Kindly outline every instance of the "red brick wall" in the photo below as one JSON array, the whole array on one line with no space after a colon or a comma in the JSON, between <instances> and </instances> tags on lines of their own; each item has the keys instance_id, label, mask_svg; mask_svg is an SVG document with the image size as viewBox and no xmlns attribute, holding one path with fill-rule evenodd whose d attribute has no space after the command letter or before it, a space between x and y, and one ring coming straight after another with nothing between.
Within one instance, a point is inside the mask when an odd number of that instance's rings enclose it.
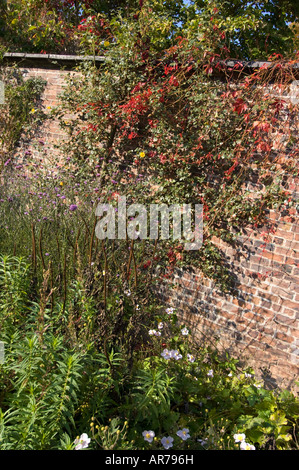
<instances>
[{"instance_id":1,"label":"red brick wall","mask_svg":"<svg viewBox=\"0 0 299 470\"><path fill-rule=\"evenodd\" d=\"M283 217L271 210L268 220L276 223L274 233L266 233L266 226L258 230L248 230L240 239L243 248L236 250L216 240L214 241L223 249L235 277L235 291L233 295L221 292L212 281L202 276L200 272L177 269L172 279L165 283L162 289L163 300L177 308L184 321L190 325L200 340L217 347L220 352L229 351L233 356L241 359L254 367L257 375L263 376L268 383L290 387L298 380L299 362L299 330L298 326L299 310L299 234L298 215ZM173 282L176 287L169 287Z\"/></svg>"},{"instance_id":2,"label":"red brick wall","mask_svg":"<svg viewBox=\"0 0 299 470\"><path fill-rule=\"evenodd\" d=\"M299 333L298 322L299 288L299 237L298 212L292 210L291 216L284 216L273 211L269 212L269 221L276 224L274 233L267 233L267 227L257 230L247 230L240 239L243 247L238 251L216 240L224 252L235 278L235 293L230 295L222 293L213 282L205 278L198 272L189 272L185 270L177 270L172 279L161 287L161 293L164 300L169 306L175 306L182 318L192 326L198 337L205 342L213 344L221 351L228 351L235 356L254 366L257 373L267 376L271 383L286 386L293 385L298 376L299 364ZM57 104L59 95L63 89L64 80L68 71L44 68L38 66L22 67L25 77L40 76L48 82L43 98L44 110ZM23 148L31 148L38 155L43 154L54 155L58 152L53 145L58 144L65 137L56 122L47 121L41 130L41 134L30 142L23 144ZM291 180L288 189L294 193L298 192L298 181ZM41 138L45 143L41 150L39 142ZM170 288L171 282L175 282L175 288Z\"/></svg>"},{"instance_id":3,"label":"red brick wall","mask_svg":"<svg viewBox=\"0 0 299 470\"><path fill-rule=\"evenodd\" d=\"M51 69L29 66L31 67L20 67L21 70L25 79L33 77L39 77L46 80L47 84L42 99L42 105L44 111L49 117L42 126L39 133L29 142L23 142L21 150L31 150L37 157L41 156L44 157L46 153L51 160L51 156L59 155L59 149L56 148L59 144L66 136L59 126L58 122L50 118L51 109L57 105L59 101L59 96L62 92L67 74L73 73L67 70ZM40 146L40 141L44 141L44 145Z\"/></svg>"}]
</instances>

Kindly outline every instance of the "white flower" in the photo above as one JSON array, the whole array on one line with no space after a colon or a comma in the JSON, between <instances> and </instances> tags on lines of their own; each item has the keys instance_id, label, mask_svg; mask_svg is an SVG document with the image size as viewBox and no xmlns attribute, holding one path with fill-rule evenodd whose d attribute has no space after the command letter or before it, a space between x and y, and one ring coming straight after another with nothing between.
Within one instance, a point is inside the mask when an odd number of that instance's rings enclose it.
<instances>
[{"instance_id":1,"label":"white flower","mask_svg":"<svg viewBox=\"0 0 299 470\"><path fill-rule=\"evenodd\" d=\"M233 375L231 371L228 375L228 377L233 377L231 376Z\"/></svg>"},{"instance_id":2,"label":"white flower","mask_svg":"<svg viewBox=\"0 0 299 470\"><path fill-rule=\"evenodd\" d=\"M89 444L91 440L86 433L83 433L80 437L75 439L74 443L75 445L75 450L80 450L88 447Z\"/></svg>"},{"instance_id":3,"label":"white flower","mask_svg":"<svg viewBox=\"0 0 299 470\"><path fill-rule=\"evenodd\" d=\"M255 450L255 446L248 443L244 441L242 441L240 445L240 449L243 450Z\"/></svg>"},{"instance_id":4,"label":"white flower","mask_svg":"<svg viewBox=\"0 0 299 470\"><path fill-rule=\"evenodd\" d=\"M214 374L213 369L210 369L207 374L207 376L213 377Z\"/></svg>"},{"instance_id":5,"label":"white flower","mask_svg":"<svg viewBox=\"0 0 299 470\"><path fill-rule=\"evenodd\" d=\"M191 354L187 353L187 358L189 362L194 362L195 361L195 357Z\"/></svg>"},{"instance_id":6,"label":"white flower","mask_svg":"<svg viewBox=\"0 0 299 470\"><path fill-rule=\"evenodd\" d=\"M166 311L167 314L172 314L174 312L174 308L170 307L171 308L167 308Z\"/></svg>"},{"instance_id":7,"label":"white flower","mask_svg":"<svg viewBox=\"0 0 299 470\"><path fill-rule=\"evenodd\" d=\"M174 358L172 359L178 360L182 358L182 354L180 354L178 350L172 350L164 349L162 353L161 352L161 356L168 360L169 359Z\"/></svg>"},{"instance_id":8,"label":"white flower","mask_svg":"<svg viewBox=\"0 0 299 470\"><path fill-rule=\"evenodd\" d=\"M184 336L189 334L189 330L185 327L181 330L182 335L184 335Z\"/></svg>"},{"instance_id":9,"label":"white flower","mask_svg":"<svg viewBox=\"0 0 299 470\"><path fill-rule=\"evenodd\" d=\"M241 433L237 433L239 434L234 434L234 437L233 435L235 442L244 442L246 438L245 434Z\"/></svg>"},{"instance_id":10,"label":"white flower","mask_svg":"<svg viewBox=\"0 0 299 470\"><path fill-rule=\"evenodd\" d=\"M142 434L144 438L144 440L150 442L150 443L152 442L154 437L155 437L155 432L150 430L148 431L146 430L142 432Z\"/></svg>"},{"instance_id":11,"label":"white flower","mask_svg":"<svg viewBox=\"0 0 299 470\"><path fill-rule=\"evenodd\" d=\"M247 379L248 378L252 377L252 374L245 372L244 375Z\"/></svg>"},{"instance_id":12,"label":"white flower","mask_svg":"<svg viewBox=\"0 0 299 470\"><path fill-rule=\"evenodd\" d=\"M163 322L159 322L158 325L158 329L163 329L163 325L164 327Z\"/></svg>"},{"instance_id":13,"label":"white flower","mask_svg":"<svg viewBox=\"0 0 299 470\"><path fill-rule=\"evenodd\" d=\"M149 330L149 335L160 336L161 336L161 332L157 332L156 330Z\"/></svg>"},{"instance_id":14,"label":"white flower","mask_svg":"<svg viewBox=\"0 0 299 470\"><path fill-rule=\"evenodd\" d=\"M172 358L176 359L177 360L181 359L182 357L182 356L179 352L178 350L172 350L171 353Z\"/></svg>"},{"instance_id":15,"label":"white flower","mask_svg":"<svg viewBox=\"0 0 299 470\"><path fill-rule=\"evenodd\" d=\"M167 350L169 349L164 349L162 353L161 354L162 357L167 360L172 358L172 354L171 351Z\"/></svg>"},{"instance_id":16,"label":"white flower","mask_svg":"<svg viewBox=\"0 0 299 470\"><path fill-rule=\"evenodd\" d=\"M132 295L131 294L131 293L130 289L126 290L123 292L128 296Z\"/></svg>"},{"instance_id":17,"label":"white flower","mask_svg":"<svg viewBox=\"0 0 299 470\"><path fill-rule=\"evenodd\" d=\"M183 441L184 440L187 440L189 437L190 439L189 430L190 429L184 428L181 430L180 430L176 433L178 437L181 437Z\"/></svg>"},{"instance_id":18,"label":"white flower","mask_svg":"<svg viewBox=\"0 0 299 470\"><path fill-rule=\"evenodd\" d=\"M167 437L163 437L161 440L161 442L164 448L167 449L168 449L173 446L173 438L169 436Z\"/></svg>"}]
</instances>

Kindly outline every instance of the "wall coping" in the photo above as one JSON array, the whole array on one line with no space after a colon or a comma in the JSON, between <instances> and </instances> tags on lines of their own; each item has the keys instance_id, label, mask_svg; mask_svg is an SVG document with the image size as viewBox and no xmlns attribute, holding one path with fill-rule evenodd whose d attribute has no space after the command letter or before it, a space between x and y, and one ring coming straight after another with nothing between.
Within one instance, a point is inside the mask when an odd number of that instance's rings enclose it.
<instances>
[{"instance_id":1,"label":"wall coping","mask_svg":"<svg viewBox=\"0 0 299 470\"><path fill-rule=\"evenodd\" d=\"M47 54L21 53L12 52L8 52L3 55L4 62L14 62L19 64L17 65L32 66L37 67L59 69L63 67L66 68L73 68L81 62L88 61L94 61L97 66L105 62L105 57L101 56L87 56L69 55Z\"/></svg>"}]
</instances>

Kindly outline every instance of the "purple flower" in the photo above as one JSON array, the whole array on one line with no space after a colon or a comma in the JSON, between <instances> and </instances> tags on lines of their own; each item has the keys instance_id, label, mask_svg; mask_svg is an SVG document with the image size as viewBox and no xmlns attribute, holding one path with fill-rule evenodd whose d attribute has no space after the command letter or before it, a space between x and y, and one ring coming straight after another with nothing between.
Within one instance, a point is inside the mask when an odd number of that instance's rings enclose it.
<instances>
[{"instance_id":1,"label":"purple flower","mask_svg":"<svg viewBox=\"0 0 299 470\"><path fill-rule=\"evenodd\" d=\"M72 211L75 211L77 209L77 205L73 204L71 204L69 208L71 212Z\"/></svg>"}]
</instances>

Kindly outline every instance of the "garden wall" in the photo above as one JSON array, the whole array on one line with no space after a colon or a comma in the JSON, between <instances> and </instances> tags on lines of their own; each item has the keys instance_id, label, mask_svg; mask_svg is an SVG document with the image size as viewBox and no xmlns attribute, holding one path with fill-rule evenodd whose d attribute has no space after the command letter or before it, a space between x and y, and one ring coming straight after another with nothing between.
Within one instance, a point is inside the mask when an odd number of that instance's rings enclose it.
<instances>
[{"instance_id":1,"label":"garden wall","mask_svg":"<svg viewBox=\"0 0 299 470\"><path fill-rule=\"evenodd\" d=\"M49 159L52 156L59 156L59 147L62 140L66 138L66 135L60 127L58 121L51 119L51 110L59 101L59 95L62 93L66 78L69 74L78 73L73 70L82 60L94 60L99 65L102 61L102 57L91 58L89 57L83 58L75 56L60 56L45 54L7 53L4 58L4 64L10 67L17 65L19 70L21 70L25 79L36 77L44 79L47 83L42 99L42 104L43 110L49 117L41 127L39 132L36 137L28 142L24 140L20 142L20 146L18 152L21 156L23 151L29 150L38 157L42 154L43 156L48 155ZM69 117L65 115L65 120Z\"/></svg>"},{"instance_id":2,"label":"garden wall","mask_svg":"<svg viewBox=\"0 0 299 470\"><path fill-rule=\"evenodd\" d=\"M268 384L290 386L298 379L299 337L298 323L299 287L299 234L298 217L283 217L271 211L268 219L275 223L276 231L266 235L265 228L257 230L249 230L238 240L241 244L236 250L218 241L218 245L222 248L235 282L235 292L231 294L223 294L212 281L203 277L199 272L177 269L172 277L161 289L163 301L176 307L183 315L185 320L197 334L199 339L217 347L221 353L226 351L252 365Z\"/></svg>"},{"instance_id":3,"label":"garden wall","mask_svg":"<svg viewBox=\"0 0 299 470\"><path fill-rule=\"evenodd\" d=\"M270 386L293 386L298 378L299 364L299 330L298 326L299 286L299 236L298 211L294 207L282 214L271 210L268 215L268 224L258 229L248 229L239 237L237 247L233 248L218 240L214 240L223 251L228 266L234 278L234 292L230 294L223 294L212 281L202 276L200 272L184 269L176 269L170 279L166 280L159 290L159 294L167 306L176 307L184 319L196 332L199 339L217 346L220 351L226 351L252 365L258 374L264 378ZM8 66L16 61L26 77L39 76L46 80L47 84L43 98L44 112L50 112L50 108L57 104L67 73L73 73L73 65L84 59L71 56L59 56L20 54L7 54L5 59ZM34 141L23 142L19 152L29 148L39 156L41 151L50 155L59 154L59 144L65 137L57 122L48 120ZM292 178L286 182L286 189L291 192L293 197L298 198L298 180ZM100 64L103 58L97 57L96 62ZM296 94L287 99L299 99Z\"/></svg>"}]
</instances>

